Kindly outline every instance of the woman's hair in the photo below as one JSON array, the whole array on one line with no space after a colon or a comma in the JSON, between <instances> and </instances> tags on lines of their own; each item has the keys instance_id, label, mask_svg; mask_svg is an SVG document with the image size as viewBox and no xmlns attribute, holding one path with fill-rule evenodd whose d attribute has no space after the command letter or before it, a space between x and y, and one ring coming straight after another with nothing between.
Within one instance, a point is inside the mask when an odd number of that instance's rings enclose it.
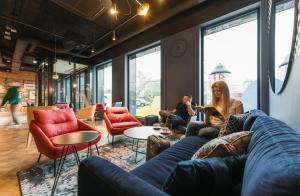
<instances>
[{"instance_id":1,"label":"woman's hair","mask_svg":"<svg viewBox=\"0 0 300 196\"><path fill-rule=\"evenodd\" d=\"M230 96L229 89L227 85L224 81L220 80L213 83L211 88L212 94L212 105L216 107L217 105L221 106L222 110L222 112L223 116L227 117L229 112L230 104ZM216 86L217 87L220 89L221 93L221 98L219 99L216 98L214 94L213 90Z\"/></svg>"}]
</instances>

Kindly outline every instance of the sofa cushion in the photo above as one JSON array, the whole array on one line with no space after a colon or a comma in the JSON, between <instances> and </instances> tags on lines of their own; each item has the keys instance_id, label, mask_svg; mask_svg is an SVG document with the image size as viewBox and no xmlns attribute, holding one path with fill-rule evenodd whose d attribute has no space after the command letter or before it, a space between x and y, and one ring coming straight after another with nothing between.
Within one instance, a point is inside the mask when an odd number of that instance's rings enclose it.
<instances>
[{"instance_id":1,"label":"sofa cushion","mask_svg":"<svg viewBox=\"0 0 300 196\"><path fill-rule=\"evenodd\" d=\"M129 127L140 126L140 123L138 122L119 122L115 123L112 123L113 128L120 128Z\"/></svg>"},{"instance_id":2,"label":"sofa cushion","mask_svg":"<svg viewBox=\"0 0 300 196\"><path fill-rule=\"evenodd\" d=\"M204 145L193 155L192 159L197 159L209 157L216 157L214 156L222 157L230 155L237 155L245 153L247 149L249 142L251 138L251 132L249 131L241 131L243 132L238 132L227 135L222 137L216 138L210 141Z\"/></svg>"},{"instance_id":3,"label":"sofa cushion","mask_svg":"<svg viewBox=\"0 0 300 196\"><path fill-rule=\"evenodd\" d=\"M243 127L244 123L250 114L248 111L247 113L243 114L235 115L231 115L227 121L226 124L226 126L220 130L219 135L219 137L221 137L225 135L227 135L231 133L238 132L244 130Z\"/></svg>"},{"instance_id":4,"label":"sofa cushion","mask_svg":"<svg viewBox=\"0 0 300 196\"><path fill-rule=\"evenodd\" d=\"M239 155L241 156L218 157L214 157L202 159L183 161L178 163L176 167L167 180L163 188L164 191L171 195L211 195L209 196L217 195L215 196L224 195L231 195L236 186L241 182L243 174L245 164L247 156L245 155Z\"/></svg>"},{"instance_id":5,"label":"sofa cushion","mask_svg":"<svg viewBox=\"0 0 300 196\"><path fill-rule=\"evenodd\" d=\"M134 174L151 184L160 189L162 189L162 187L167 178L175 168L177 163L184 160L189 160L196 151L204 144L210 139L206 138L201 138L197 136L190 136L184 139L183 139L162 152L157 156L148 161L130 172Z\"/></svg>"},{"instance_id":6,"label":"sofa cushion","mask_svg":"<svg viewBox=\"0 0 300 196\"><path fill-rule=\"evenodd\" d=\"M256 119L251 129L253 132L252 138L248 147L248 158L245 167L242 190L242 195L245 196L267 196L283 195L287 196L296 195L300 195L300 134L286 125L285 123L267 116L258 116Z\"/></svg>"},{"instance_id":7,"label":"sofa cushion","mask_svg":"<svg viewBox=\"0 0 300 196\"><path fill-rule=\"evenodd\" d=\"M75 115L73 111L72 110L67 108L68 109L52 110L41 110L33 111L34 113L34 117L36 122L41 129L46 135L49 138L67 133L76 131L78 128L77 120Z\"/></svg>"},{"instance_id":8,"label":"sofa cushion","mask_svg":"<svg viewBox=\"0 0 300 196\"><path fill-rule=\"evenodd\" d=\"M268 116L265 113L260 110L253 110L249 111L250 114L245 121L243 126L243 130L250 130L255 120L258 116Z\"/></svg>"},{"instance_id":9,"label":"sofa cushion","mask_svg":"<svg viewBox=\"0 0 300 196\"><path fill-rule=\"evenodd\" d=\"M109 113L108 115L107 113L108 119L109 117L111 123L118 123L123 122L130 121L130 114L128 113L119 114L115 114Z\"/></svg>"}]
</instances>

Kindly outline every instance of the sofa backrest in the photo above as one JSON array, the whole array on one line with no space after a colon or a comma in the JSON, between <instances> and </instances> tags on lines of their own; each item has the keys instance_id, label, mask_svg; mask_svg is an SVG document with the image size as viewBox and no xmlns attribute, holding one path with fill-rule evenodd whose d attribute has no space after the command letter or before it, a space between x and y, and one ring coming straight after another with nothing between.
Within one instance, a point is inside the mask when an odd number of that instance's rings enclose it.
<instances>
[{"instance_id":1,"label":"sofa backrest","mask_svg":"<svg viewBox=\"0 0 300 196\"><path fill-rule=\"evenodd\" d=\"M279 120L266 116L258 116L255 121L251 129L253 133L248 149L248 158L245 166L242 190L242 196L254 196L290 195L300 195L300 134Z\"/></svg>"},{"instance_id":2,"label":"sofa backrest","mask_svg":"<svg viewBox=\"0 0 300 196\"><path fill-rule=\"evenodd\" d=\"M106 109L105 113L107 116L107 117L111 123L126 122L131 121L131 115L129 113L127 108L125 107L110 107Z\"/></svg>"},{"instance_id":3,"label":"sofa backrest","mask_svg":"<svg viewBox=\"0 0 300 196\"><path fill-rule=\"evenodd\" d=\"M74 113L71 108L65 108L67 109L53 110L42 110L34 111L34 115L35 121L37 124L45 134L46 136L50 138L55 136L60 135L78 130L78 126L76 117Z\"/></svg>"}]
</instances>

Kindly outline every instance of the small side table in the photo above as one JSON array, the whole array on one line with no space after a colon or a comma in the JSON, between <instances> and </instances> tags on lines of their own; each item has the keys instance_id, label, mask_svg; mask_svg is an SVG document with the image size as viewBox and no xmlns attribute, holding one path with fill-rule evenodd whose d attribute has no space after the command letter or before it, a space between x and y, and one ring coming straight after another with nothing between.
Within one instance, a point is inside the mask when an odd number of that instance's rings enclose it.
<instances>
[{"instance_id":1,"label":"small side table","mask_svg":"<svg viewBox=\"0 0 300 196\"><path fill-rule=\"evenodd\" d=\"M80 132L75 132L69 133L55 137L52 142L56 146L61 146L63 147L60 159L55 177L54 182L52 189L51 196L54 195L57 184L67 155L70 147L71 148L72 148L77 163L79 166L80 161L78 153L76 147L76 145L81 144L88 144L88 151L87 156L92 155L91 142L98 138L98 132L96 131L78 131ZM97 151L99 155L99 153L97 145L96 144Z\"/></svg>"}]
</instances>

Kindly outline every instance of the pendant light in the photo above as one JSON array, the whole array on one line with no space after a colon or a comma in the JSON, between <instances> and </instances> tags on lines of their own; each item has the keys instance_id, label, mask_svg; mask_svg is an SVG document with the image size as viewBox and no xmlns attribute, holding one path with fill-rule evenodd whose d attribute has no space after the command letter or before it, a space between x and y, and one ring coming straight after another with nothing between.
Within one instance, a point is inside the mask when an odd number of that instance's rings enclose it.
<instances>
[{"instance_id":1,"label":"pendant light","mask_svg":"<svg viewBox=\"0 0 300 196\"><path fill-rule=\"evenodd\" d=\"M53 73L52 77L54 80L58 80L59 78L59 76L56 71L56 61L57 63L56 54L56 35L55 38L55 51L54 66L54 75Z\"/></svg>"}]
</instances>

